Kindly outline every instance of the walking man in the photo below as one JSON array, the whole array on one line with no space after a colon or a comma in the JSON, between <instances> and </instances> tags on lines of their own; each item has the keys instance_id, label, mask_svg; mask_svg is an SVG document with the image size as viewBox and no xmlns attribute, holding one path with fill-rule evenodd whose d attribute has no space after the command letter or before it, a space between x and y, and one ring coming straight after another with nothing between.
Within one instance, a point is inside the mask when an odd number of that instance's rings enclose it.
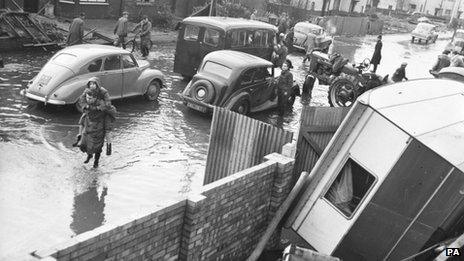
<instances>
[{"instance_id":1,"label":"walking man","mask_svg":"<svg viewBox=\"0 0 464 261\"><path fill-rule=\"evenodd\" d=\"M376 72L377 68L380 63L381 58L382 40L382 35L379 35L377 38L377 43L376 43L374 52L370 63L373 64L374 67L372 71L374 73Z\"/></svg>"},{"instance_id":2,"label":"walking man","mask_svg":"<svg viewBox=\"0 0 464 261\"><path fill-rule=\"evenodd\" d=\"M452 55L450 66L453 67L464 67L464 62L463 58L459 52L455 50L455 51L452 52L453 56Z\"/></svg>"},{"instance_id":3,"label":"walking man","mask_svg":"<svg viewBox=\"0 0 464 261\"><path fill-rule=\"evenodd\" d=\"M69 28L69 33L67 39L67 45L70 46L83 43L84 29L84 22L85 14L81 12L80 16L74 19Z\"/></svg>"},{"instance_id":4,"label":"walking man","mask_svg":"<svg viewBox=\"0 0 464 261\"><path fill-rule=\"evenodd\" d=\"M147 57L149 53L149 51L151 47L151 31L152 25L150 21L148 20L148 16L144 15L140 23L138 23L132 31L134 31L140 27L141 47L142 57Z\"/></svg>"},{"instance_id":5,"label":"walking man","mask_svg":"<svg viewBox=\"0 0 464 261\"><path fill-rule=\"evenodd\" d=\"M114 34L118 36L118 38L115 44L115 46L123 45L122 46L122 48L125 49L126 47L126 39L128 32L128 19L129 13L127 12L123 12L123 16L120 18L119 19L114 30Z\"/></svg>"}]
</instances>

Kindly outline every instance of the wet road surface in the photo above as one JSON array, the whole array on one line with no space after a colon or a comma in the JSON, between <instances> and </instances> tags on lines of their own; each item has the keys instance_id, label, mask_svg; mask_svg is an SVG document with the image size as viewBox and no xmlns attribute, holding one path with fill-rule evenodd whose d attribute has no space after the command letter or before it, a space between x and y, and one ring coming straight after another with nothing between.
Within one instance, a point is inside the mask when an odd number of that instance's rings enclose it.
<instances>
[{"instance_id":1,"label":"wet road surface","mask_svg":"<svg viewBox=\"0 0 464 261\"><path fill-rule=\"evenodd\" d=\"M201 187L209 139L210 117L186 109L181 102L179 95L187 83L172 73L174 46L155 46L149 58L152 66L165 72L167 88L162 91L159 101L154 103L146 101L142 98L132 98L113 102L119 112L114 133L113 156L102 156L101 166L96 170L82 163L86 156L71 146L78 131L77 122L80 116L70 107L51 107L27 102L19 94L23 81L32 78L53 54L49 53L9 53L3 56L5 60L5 68L0 70L0 76L9 80L0 83L0 152L0 259L15 252L31 251L48 247L109 222L114 223L139 211L162 207L182 198L188 193ZM410 79L428 77L428 71L449 40L441 40L429 46L409 43L409 35L384 36L381 63L377 72L381 74L392 74L402 61L408 61L407 75ZM365 58L370 58L375 44L375 36L352 38L336 42L335 51L341 53L352 61L360 62ZM273 110L252 115L252 117L297 132L302 103L298 98L292 111L282 118ZM301 84L305 75L305 67L301 63L303 55L296 53L289 56L293 63L294 78ZM315 88L310 104L316 106L327 106L327 85Z\"/></svg>"}]
</instances>

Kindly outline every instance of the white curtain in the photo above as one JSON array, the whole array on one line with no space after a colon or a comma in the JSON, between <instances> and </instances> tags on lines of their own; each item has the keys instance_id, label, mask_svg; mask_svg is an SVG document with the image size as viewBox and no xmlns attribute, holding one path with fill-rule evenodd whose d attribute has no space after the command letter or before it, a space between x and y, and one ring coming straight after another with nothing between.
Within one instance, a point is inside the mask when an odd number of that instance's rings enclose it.
<instances>
[{"instance_id":1,"label":"white curtain","mask_svg":"<svg viewBox=\"0 0 464 261\"><path fill-rule=\"evenodd\" d=\"M353 197L353 187L352 172L351 163L348 161L345 165L340 173L341 177L336 179L332 185L327 193L326 198L338 207L343 208L341 209L350 213L353 211L349 208L349 204Z\"/></svg>"}]
</instances>

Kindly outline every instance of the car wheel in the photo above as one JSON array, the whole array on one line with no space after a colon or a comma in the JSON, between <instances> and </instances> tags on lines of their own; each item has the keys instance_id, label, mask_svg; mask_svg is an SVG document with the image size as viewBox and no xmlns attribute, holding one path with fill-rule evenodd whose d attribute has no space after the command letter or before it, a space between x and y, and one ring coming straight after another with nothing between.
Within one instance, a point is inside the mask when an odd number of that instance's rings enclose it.
<instances>
[{"instance_id":1,"label":"car wheel","mask_svg":"<svg viewBox=\"0 0 464 261\"><path fill-rule=\"evenodd\" d=\"M428 44L429 42L429 40L427 38L425 41L425 44Z\"/></svg>"},{"instance_id":2,"label":"car wheel","mask_svg":"<svg viewBox=\"0 0 464 261\"><path fill-rule=\"evenodd\" d=\"M242 98L233 105L231 109L233 111L241 114L246 115L250 112L250 104L248 100L244 98Z\"/></svg>"},{"instance_id":3,"label":"car wheel","mask_svg":"<svg viewBox=\"0 0 464 261\"><path fill-rule=\"evenodd\" d=\"M412 37L411 39L411 43L414 43L415 39L415 37Z\"/></svg>"},{"instance_id":4,"label":"car wheel","mask_svg":"<svg viewBox=\"0 0 464 261\"><path fill-rule=\"evenodd\" d=\"M159 80L153 80L148 87L146 92L145 95L144 95L147 100L153 101L157 100L161 91L161 84Z\"/></svg>"},{"instance_id":5,"label":"car wheel","mask_svg":"<svg viewBox=\"0 0 464 261\"><path fill-rule=\"evenodd\" d=\"M215 94L213 85L210 81L204 80L199 80L194 83L193 84L190 91L190 96L195 99L201 102L208 103L210 103L213 99Z\"/></svg>"}]
</instances>

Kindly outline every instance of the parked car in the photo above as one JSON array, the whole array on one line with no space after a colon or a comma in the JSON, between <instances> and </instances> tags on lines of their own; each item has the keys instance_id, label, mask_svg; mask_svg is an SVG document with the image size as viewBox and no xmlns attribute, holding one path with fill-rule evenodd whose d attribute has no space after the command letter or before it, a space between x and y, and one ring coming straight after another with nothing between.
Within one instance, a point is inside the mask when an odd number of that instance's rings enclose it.
<instances>
[{"instance_id":1,"label":"parked car","mask_svg":"<svg viewBox=\"0 0 464 261\"><path fill-rule=\"evenodd\" d=\"M188 79L195 74L202 60L208 53L219 50L229 49L243 52L255 55L271 61L273 50L275 37L278 29L273 25L259 21L239 18L221 17L205 17L197 16L185 18L179 25L179 31L174 61L174 72L178 73Z\"/></svg>"},{"instance_id":2,"label":"parked car","mask_svg":"<svg viewBox=\"0 0 464 261\"><path fill-rule=\"evenodd\" d=\"M241 52L229 50L211 52L203 60L197 73L188 84L182 93L182 97L186 106L195 110L206 113L211 112L214 106L224 107L231 110L244 114L251 112L263 111L277 106L276 88L273 64L266 60L256 56ZM299 86L294 84L291 96L289 96L288 105L292 106L295 100L295 96L299 95Z\"/></svg>"},{"instance_id":3,"label":"parked car","mask_svg":"<svg viewBox=\"0 0 464 261\"><path fill-rule=\"evenodd\" d=\"M431 21L426 17L425 18L425 14L416 11L416 12L411 13L411 16L407 19L409 23L413 24L417 24L423 21L424 19L424 18L428 20L427 22ZM420 19L422 20L419 20Z\"/></svg>"},{"instance_id":4,"label":"parked car","mask_svg":"<svg viewBox=\"0 0 464 261\"><path fill-rule=\"evenodd\" d=\"M90 77L98 76L104 88L108 90L111 99L117 99L132 96L143 95L150 100L156 100L164 83L164 75L158 70L149 68L149 62L141 60L136 60L130 52L117 47L91 44L84 44L68 47L56 53L45 65L37 75L28 84L23 93L29 99L51 104L59 105L74 104L80 111L78 99L83 92Z\"/></svg>"},{"instance_id":5,"label":"parked car","mask_svg":"<svg viewBox=\"0 0 464 261\"><path fill-rule=\"evenodd\" d=\"M437 26L429 23L419 23L416 28L412 31L411 36L411 42L414 43L416 39L420 44L423 40L426 44L431 43L435 43L438 37L438 35Z\"/></svg>"},{"instance_id":6,"label":"parked car","mask_svg":"<svg viewBox=\"0 0 464 261\"><path fill-rule=\"evenodd\" d=\"M325 31L321 26L307 22L300 22L294 25L294 47L304 51L309 52L315 49L321 50L327 52L328 49L333 40L332 37L328 36Z\"/></svg>"}]
</instances>

